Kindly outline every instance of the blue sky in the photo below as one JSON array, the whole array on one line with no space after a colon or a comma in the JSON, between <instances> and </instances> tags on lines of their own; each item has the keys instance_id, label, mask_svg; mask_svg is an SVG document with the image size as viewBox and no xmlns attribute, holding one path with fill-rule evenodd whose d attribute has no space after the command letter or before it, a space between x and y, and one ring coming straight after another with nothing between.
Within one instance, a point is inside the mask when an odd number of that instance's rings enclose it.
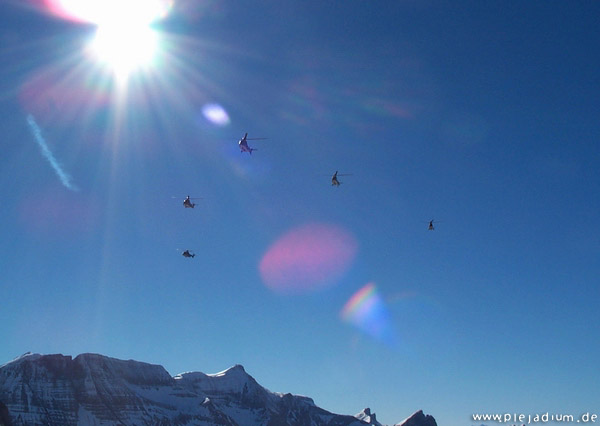
<instances>
[{"instance_id":1,"label":"blue sky","mask_svg":"<svg viewBox=\"0 0 600 426\"><path fill-rule=\"evenodd\" d=\"M89 51L98 18L57 11L61 1L4 1L0 7L0 130L0 187L2 192L0 258L0 364L26 352L75 354L91 352L161 364L173 375L186 371L218 372L239 362L268 390L312 396L319 407L350 415L369 405L382 423L397 423L420 408L446 426L470 425L476 412L533 414L546 411L577 415L597 409L600 345L598 319L600 153L598 147L600 3L591 1L319 1L283 2L173 1L152 25L158 39L153 61L123 75ZM236 142L245 133L268 140L250 141L254 154L240 153ZM181 203L186 195L198 197L196 209L184 209ZM345 175L339 188L330 185L330 176L337 170ZM193 250L195 259L181 257L183 249ZM426 230L430 219L438 221L434 232Z\"/></svg>"}]
</instances>

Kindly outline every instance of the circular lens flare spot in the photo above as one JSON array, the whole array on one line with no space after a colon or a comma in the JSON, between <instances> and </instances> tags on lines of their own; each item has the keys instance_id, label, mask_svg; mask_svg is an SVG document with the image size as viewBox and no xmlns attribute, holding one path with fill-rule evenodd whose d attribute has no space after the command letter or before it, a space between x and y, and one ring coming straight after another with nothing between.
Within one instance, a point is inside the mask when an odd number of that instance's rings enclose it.
<instances>
[{"instance_id":1,"label":"circular lens flare spot","mask_svg":"<svg viewBox=\"0 0 600 426\"><path fill-rule=\"evenodd\" d=\"M307 293L333 285L338 281L351 264L355 257L358 245L355 239L350 233L335 225L321 224L309 224L290 231L277 240L267 251L260 262L259 268L262 279L268 287L278 292L289 294Z\"/></svg>"},{"instance_id":2,"label":"circular lens flare spot","mask_svg":"<svg viewBox=\"0 0 600 426\"><path fill-rule=\"evenodd\" d=\"M94 232L99 219L99 211L96 200L83 197L70 192L55 189L35 194L30 194L31 198L23 199L20 204L20 218L22 226L27 230L38 236L46 236L68 238L79 238Z\"/></svg>"},{"instance_id":3,"label":"circular lens flare spot","mask_svg":"<svg viewBox=\"0 0 600 426\"><path fill-rule=\"evenodd\" d=\"M217 104L207 104L202 107L202 112L204 116L209 122L218 126L225 126L230 123L230 119L228 114L225 109L221 106Z\"/></svg>"}]
</instances>

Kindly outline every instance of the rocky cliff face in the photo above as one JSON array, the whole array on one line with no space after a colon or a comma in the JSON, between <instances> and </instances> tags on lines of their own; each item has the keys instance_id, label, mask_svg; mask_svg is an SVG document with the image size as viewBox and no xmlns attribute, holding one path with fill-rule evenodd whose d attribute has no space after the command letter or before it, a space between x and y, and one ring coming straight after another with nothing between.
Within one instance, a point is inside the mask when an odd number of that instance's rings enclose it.
<instances>
[{"instance_id":1,"label":"rocky cliff face","mask_svg":"<svg viewBox=\"0 0 600 426\"><path fill-rule=\"evenodd\" d=\"M12 424L9 414L8 408L1 401L0 404L0 426L11 426Z\"/></svg>"},{"instance_id":2,"label":"rocky cliff face","mask_svg":"<svg viewBox=\"0 0 600 426\"><path fill-rule=\"evenodd\" d=\"M28 354L0 367L0 426L46 425L51 426L125 426L133 425L180 426L204 425L243 426L327 425L336 426L380 425L367 408L355 416L334 414L317 407L310 398L288 394L273 393L262 387L238 365L220 373L212 375L196 372L171 377L163 367L135 361L126 361L93 354L82 354L73 359L69 356ZM412 422L408 426L436 426L435 421L422 423L418 413L427 420L421 411L406 420Z\"/></svg>"}]
</instances>

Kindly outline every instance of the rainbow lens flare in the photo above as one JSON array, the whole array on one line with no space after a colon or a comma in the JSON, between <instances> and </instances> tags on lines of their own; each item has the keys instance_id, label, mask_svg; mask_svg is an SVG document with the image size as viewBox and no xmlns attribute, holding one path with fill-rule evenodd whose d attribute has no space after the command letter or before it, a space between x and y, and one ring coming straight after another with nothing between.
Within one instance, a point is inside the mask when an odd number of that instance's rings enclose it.
<instances>
[{"instance_id":1,"label":"rainbow lens flare","mask_svg":"<svg viewBox=\"0 0 600 426\"><path fill-rule=\"evenodd\" d=\"M395 346L397 342L396 334L392 326L388 310L374 283L368 283L354 294L348 301L343 308L341 312L341 317L344 321L349 322L368 335L382 342L391 346Z\"/></svg>"}]
</instances>

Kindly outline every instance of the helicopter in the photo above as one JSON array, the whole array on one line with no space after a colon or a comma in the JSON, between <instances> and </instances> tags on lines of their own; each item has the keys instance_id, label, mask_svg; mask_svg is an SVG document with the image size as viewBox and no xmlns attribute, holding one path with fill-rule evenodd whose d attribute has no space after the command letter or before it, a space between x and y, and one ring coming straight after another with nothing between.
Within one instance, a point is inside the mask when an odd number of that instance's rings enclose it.
<instances>
[{"instance_id":1,"label":"helicopter","mask_svg":"<svg viewBox=\"0 0 600 426\"><path fill-rule=\"evenodd\" d=\"M250 140L263 140L267 138L253 138L247 139L248 133L245 133L244 137L238 141L238 144L242 154L243 152L247 152L250 154L257 149L249 147L247 141Z\"/></svg>"},{"instance_id":2,"label":"helicopter","mask_svg":"<svg viewBox=\"0 0 600 426\"><path fill-rule=\"evenodd\" d=\"M340 187L338 186L343 182L341 182L337 179L338 173L338 171L336 171L333 175L331 179L331 185ZM339 176L349 176L352 174L339 174Z\"/></svg>"},{"instance_id":3,"label":"helicopter","mask_svg":"<svg viewBox=\"0 0 600 426\"><path fill-rule=\"evenodd\" d=\"M191 201L192 200L201 199L197 197L190 197L189 195L184 199L183 204L183 206L186 208L194 208L196 204ZM178 197L171 197L174 198L180 198Z\"/></svg>"},{"instance_id":4,"label":"helicopter","mask_svg":"<svg viewBox=\"0 0 600 426\"><path fill-rule=\"evenodd\" d=\"M183 202L183 206L186 208L194 208L196 204L191 202L191 199L189 194Z\"/></svg>"},{"instance_id":5,"label":"helicopter","mask_svg":"<svg viewBox=\"0 0 600 426\"><path fill-rule=\"evenodd\" d=\"M189 250L186 250L182 252L182 256L186 257L187 258L191 258L195 257L195 254L190 252Z\"/></svg>"},{"instance_id":6,"label":"helicopter","mask_svg":"<svg viewBox=\"0 0 600 426\"><path fill-rule=\"evenodd\" d=\"M432 231L435 230L434 223L435 221L434 220L430 220L429 223L428 230ZM438 221L437 223L439 223Z\"/></svg>"}]
</instances>

